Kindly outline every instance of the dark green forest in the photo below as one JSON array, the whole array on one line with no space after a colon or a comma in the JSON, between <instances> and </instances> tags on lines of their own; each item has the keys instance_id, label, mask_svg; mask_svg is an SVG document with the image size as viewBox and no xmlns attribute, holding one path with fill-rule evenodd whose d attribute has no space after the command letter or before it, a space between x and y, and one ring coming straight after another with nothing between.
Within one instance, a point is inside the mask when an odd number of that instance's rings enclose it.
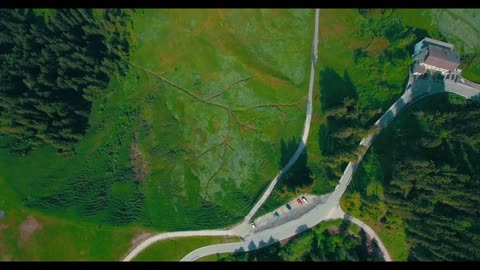
<instances>
[{"instance_id":1,"label":"dark green forest","mask_svg":"<svg viewBox=\"0 0 480 270\"><path fill-rule=\"evenodd\" d=\"M358 192L362 195L360 212L367 217L375 215L375 205L383 201L387 206L387 210L378 220L388 229L398 230L397 225L389 220L399 215L405 226L406 240L409 246L409 260L432 261L459 260L480 260L480 249L478 245L480 238L480 212L478 206L480 202L480 177L477 173L480 169L480 104L463 98L444 95L430 97L403 114L380 134L371 151L367 156L367 162L359 167L348 192ZM369 191L369 183L380 180L385 194ZM354 209L353 197L347 195L345 202L347 212Z\"/></svg>"},{"instance_id":2,"label":"dark green forest","mask_svg":"<svg viewBox=\"0 0 480 270\"><path fill-rule=\"evenodd\" d=\"M96 10L86 9L52 9L47 20L30 9L22 10L0 9L0 131L2 147L6 147L15 152L26 152L42 144L51 144L61 153L72 151L75 142L81 139L86 132L92 102L104 92L113 73L124 74L127 67L126 58L129 54L128 18L124 11L117 9Z\"/></svg>"},{"instance_id":3,"label":"dark green forest","mask_svg":"<svg viewBox=\"0 0 480 270\"><path fill-rule=\"evenodd\" d=\"M230 255L217 255L217 261L383 261L383 257L375 239L370 239L362 229L357 233L351 230L349 222L342 220L340 226L335 226L323 224L301 233L297 235L284 244L276 243L263 248L248 252L237 252Z\"/></svg>"}]
</instances>

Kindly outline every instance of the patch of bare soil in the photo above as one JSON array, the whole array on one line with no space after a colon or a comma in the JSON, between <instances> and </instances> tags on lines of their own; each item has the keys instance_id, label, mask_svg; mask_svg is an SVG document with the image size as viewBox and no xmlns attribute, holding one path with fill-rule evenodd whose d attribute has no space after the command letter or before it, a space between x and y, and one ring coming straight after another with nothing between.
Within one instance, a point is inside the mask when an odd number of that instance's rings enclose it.
<instances>
[{"instance_id":1,"label":"patch of bare soil","mask_svg":"<svg viewBox=\"0 0 480 270\"><path fill-rule=\"evenodd\" d=\"M20 235L19 244L19 245L27 241L35 231L43 228L42 224L41 224L31 215L29 215L26 220L22 222L19 228Z\"/></svg>"},{"instance_id":2,"label":"patch of bare soil","mask_svg":"<svg viewBox=\"0 0 480 270\"><path fill-rule=\"evenodd\" d=\"M143 180L149 172L149 168L143 153L141 151L137 143L136 142L131 144L130 149L130 159L132 163L135 176L136 180L139 181L143 181Z\"/></svg>"},{"instance_id":3,"label":"patch of bare soil","mask_svg":"<svg viewBox=\"0 0 480 270\"><path fill-rule=\"evenodd\" d=\"M121 257L122 259L124 258L135 248L146 239L154 234L151 233L143 232L133 238L131 241L131 246L127 252Z\"/></svg>"}]
</instances>

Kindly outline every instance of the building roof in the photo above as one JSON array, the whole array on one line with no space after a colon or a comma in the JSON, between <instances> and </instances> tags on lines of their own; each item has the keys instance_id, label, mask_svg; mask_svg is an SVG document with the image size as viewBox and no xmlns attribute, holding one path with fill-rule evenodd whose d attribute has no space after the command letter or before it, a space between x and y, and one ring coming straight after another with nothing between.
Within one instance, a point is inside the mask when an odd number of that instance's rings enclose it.
<instances>
[{"instance_id":1,"label":"building roof","mask_svg":"<svg viewBox=\"0 0 480 270\"><path fill-rule=\"evenodd\" d=\"M428 43L437 45L448 48L451 50L455 49L454 48L454 45L450 43L445 42L437 40L431 38L425 37L423 41Z\"/></svg>"},{"instance_id":2,"label":"building roof","mask_svg":"<svg viewBox=\"0 0 480 270\"><path fill-rule=\"evenodd\" d=\"M443 49L436 46L428 45L428 52L424 61L424 63L430 65L451 71L454 71L460 64L460 60L459 56L455 51L451 50Z\"/></svg>"}]
</instances>

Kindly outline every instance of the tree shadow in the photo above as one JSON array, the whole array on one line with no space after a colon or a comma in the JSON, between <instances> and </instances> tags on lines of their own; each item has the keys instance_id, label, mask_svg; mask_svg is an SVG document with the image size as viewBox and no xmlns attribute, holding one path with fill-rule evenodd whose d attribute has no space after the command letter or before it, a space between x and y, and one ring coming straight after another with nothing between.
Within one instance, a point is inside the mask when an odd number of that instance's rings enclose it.
<instances>
[{"instance_id":1,"label":"tree shadow","mask_svg":"<svg viewBox=\"0 0 480 270\"><path fill-rule=\"evenodd\" d=\"M420 149L422 142L418 139L427 136L418 118L414 113L433 112L446 108L450 103L447 95L441 93L446 93L443 76L428 74L417 79L412 86L411 91L413 98L407 105L403 99L398 99L393 107L396 112L395 116L391 110L386 111L379 120L379 124L383 129L380 133L375 142L372 149L376 154L383 172L383 183L388 185L392 179L393 165L396 159L401 159L406 158L407 153L412 154L426 151ZM431 155L439 155L440 148L435 148ZM414 109L421 104L422 109L420 112ZM424 98L429 99L433 97L434 101L425 102Z\"/></svg>"},{"instance_id":2,"label":"tree shadow","mask_svg":"<svg viewBox=\"0 0 480 270\"><path fill-rule=\"evenodd\" d=\"M368 250L369 248L370 242L366 233L363 228L360 228L359 234L360 240L360 246L359 244L357 248L357 252L360 261L367 261L369 254Z\"/></svg>"},{"instance_id":3,"label":"tree shadow","mask_svg":"<svg viewBox=\"0 0 480 270\"><path fill-rule=\"evenodd\" d=\"M301 233L309 229L309 227L305 224L300 225L302 226L297 227L296 232L295 230L296 234L297 234Z\"/></svg>"},{"instance_id":4,"label":"tree shadow","mask_svg":"<svg viewBox=\"0 0 480 270\"><path fill-rule=\"evenodd\" d=\"M405 47L407 52L413 52L414 50L415 44L416 44L426 37L429 37L429 35L427 31L423 29L419 28L407 27L408 31L407 33L411 33L415 36L414 41L409 44Z\"/></svg>"},{"instance_id":5,"label":"tree shadow","mask_svg":"<svg viewBox=\"0 0 480 270\"><path fill-rule=\"evenodd\" d=\"M346 106L344 101L347 99L353 99L353 103L356 104L358 97L357 91L347 71L345 69L343 79L336 71L329 67L327 67L320 72L319 83L321 91L320 95L321 109L322 113L324 114L334 109L338 109ZM328 120L320 125L319 134L318 138L319 138L318 144L322 152L326 154L332 154L336 152L341 145L336 144L335 141L330 138L330 134L334 133L346 125L349 125L345 121L340 119L330 120ZM351 110L350 106L347 110Z\"/></svg>"},{"instance_id":6,"label":"tree shadow","mask_svg":"<svg viewBox=\"0 0 480 270\"><path fill-rule=\"evenodd\" d=\"M253 250L257 249L257 247L253 240L249 242L248 247L249 250Z\"/></svg>"},{"instance_id":7,"label":"tree shadow","mask_svg":"<svg viewBox=\"0 0 480 270\"><path fill-rule=\"evenodd\" d=\"M267 243L270 245L276 242L278 240L275 239L271 236L268 241Z\"/></svg>"},{"instance_id":8,"label":"tree shadow","mask_svg":"<svg viewBox=\"0 0 480 270\"><path fill-rule=\"evenodd\" d=\"M282 257L279 255L281 247L280 243L276 238L270 237L267 242L261 240L257 247L252 240L247 247L251 250L246 251L242 248L237 249L235 252L246 252L246 254L242 256L243 255L237 255L236 259L243 261L282 261Z\"/></svg>"},{"instance_id":9,"label":"tree shadow","mask_svg":"<svg viewBox=\"0 0 480 270\"><path fill-rule=\"evenodd\" d=\"M312 173L308 165L308 157L307 148L305 147L302 152L297 159L289 169L284 173L279 182L285 187L287 191L291 192L295 192L298 188L302 188L310 186L313 184L313 180ZM286 164L287 165L299 146L297 141L295 137L286 142L281 138L281 164L283 169ZM299 144L304 144L301 140Z\"/></svg>"},{"instance_id":10,"label":"tree shadow","mask_svg":"<svg viewBox=\"0 0 480 270\"><path fill-rule=\"evenodd\" d=\"M341 104L344 98L350 97L356 100L358 99L358 95L355 87L347 71L345 69L344 73L343 78L333 69L329 67L325 67L319 74L319 85L321 90L320 97L321 107L321 111L324 112Z\"/></svg>"},{"instance_id":11,"label":"tree shadow","mask_svg":"<svg viewBox=\"0 0 480 270\"><path fill-rule=\"evenodd\" d=\"M471 99L473 102L480 102L480 92L479 94L472 96Z\"/></svg>"},{"instance_id":12,"label":"tree shadow","mask_svg":"<svg viewBox=\"0 0 480 270\"><path fill-rule=\"evenodd\" d=\"M350 226L351 225L349 216L347 215L346 214L342 220L341 221L341 225L340 223L339 229L342 234L345 233L347 233Z\"/></svg>"},{"instance_id":13,"label":"tree shadow","mask_svg":"<svg viewBox=\"0 0 480 270\"><path fill-rule=\"evenodd\" d=\"M295 136L293 137L287 141L286 141L282 138L280 142L280 148L281 154L279 166L280 166L280 169L284 168L290 160L293 155L297 149L299 141Z\"/></svg>"},{"instance_id":14,"label":"tree shadow","mask_svg":"<svg viewBox=\"0 0 480 270\"><path fill-rule=\"evenodd\" d=\"M363 109L358 107L358 95L357 90L350 77L346 69L341 77L333 68L327 67L320 72L319 77L321 111L325 118L318 131L318 145L324 158L325 166L321 173L329 181L336 181L343 171L343 168L350 160L355 158L359 140L357 140L358 135L364 132L365 121L361 121L370 113L365 113Z\"/></svg>"},{"instance_id":15,"label":"tree shadow","mask_svg":"<svg viewBox=\"0 0 480 270\"><path fill-rule=\"evenodd\" d=\"M245 249L242 247L239 248L234 250L234 253L240 253L245 252Z\"/></svg>"},{"instance_id":16,"label":"tree shadow","mask_svg":"<svg viewBox=\"0 0 480 270\"><path fill-rule=\"evenodd\" d=\"M268 245L268 243L262 240L261 240L258 245L258 248L262 248Z\"/></svg>"}]
</instances>

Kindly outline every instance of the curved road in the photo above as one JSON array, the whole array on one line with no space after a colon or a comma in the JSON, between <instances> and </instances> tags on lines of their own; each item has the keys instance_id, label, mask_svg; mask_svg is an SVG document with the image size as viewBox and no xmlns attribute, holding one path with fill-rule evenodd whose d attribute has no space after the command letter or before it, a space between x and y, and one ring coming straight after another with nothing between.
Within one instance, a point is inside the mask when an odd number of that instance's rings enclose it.
<instances>
[{"instance_id":1,"label":"curved road","mask_svg":"<svg viewBox=\"0 0 480 270\"><path fill-rule=\"evenodd\" d=\"M155 242L161 240L173 237L204 236L224 235L229 236L239 236L243 238L242 242L206 246L195 250L186 255L181 261L192 261L202 257L218 253L227 253L248 251L263 247L281 240L288 238L316 225L324 220L340 218L347 218L352 222L362 227L372 237L377 239L386 261L390 261L391 257L374 231L364 223L357 219L344 214L340 207L339 202L363 156L361 155L356 162L349 162L334 192L330 194L327 200L314 206L311 210L303 214L300 218L287 221L270 228L259 228L255 230L247 223L269 196L278 180L292 165L304 149L307 141L310 125L312 106L312 97L315 68L317 56L319 10L316 8L315 21L315 29L311 67L311 72L307 108L307 114L302 139L297 150L288 163L273 180L259 201L252 209L241 224L229 230L210 230L164 233L148 238L128 254L122 261L129 261L144 249ZM386 127L403 109L424 97L434 94L445 92L455 93L469 99L473 98L478 99L480 95L480 87L474 87L470 85L446 79L442 81L435 81L420 79L415 81L410 72L409 79L405 93L379 118L375 124L380 130ZM369 149L377 135L371 135L361 140L360 144Z\"/></svg>"},{"instance_id":2,"label":"curved road","mask_svg":"<svg viewBox=\"0 0 480 270\"><path fill-rule=\"evenodd\" d=\"M339 204L340 200L363 156L362 154L357 161L348 163L348 164L335 190L324 203L317 205L298 219L291 220L272 228L249 234L243 236L245 240L243 242L206 246L193 251L186 255L181 261L192 261L205 256L220 253L227 253L248 251L263 247L276 242L290 237L316 225L324 220L340 218L339 211L341 211ZM456 94L468 99L473 99L480 100L480 88L474 88L465 84L446 79L441 81L435 81L423 79L419 79L414 82L412 74L410 76L406 91L375 123L381 129L385 128L400 112L408 106L425 97L435 94L448 92ZM358 224L372 237L377 239L386 261L392 260L383 244L373 230L364 223L354 218L350 218L352 222ZM359 143L368 149L376 138L376 135L370 135Z\"/></svg>"},{"instance_id":3,"label":"curved road","mask_svg":"<svg viewBox=\"0 0 480 270\"><path fill-rule=\"evenodd\" d=\"M388 251L381 240L380 239L373 229L372 229L366 224L360 220L343 212L339 204L338 207L330 214L329 219L344 219L350 222L355 224L364 230L368 236L372 239L376 239L379 247L383 255L384 260L388 262L388 261L392 261L391 257Z\"/></svg>"},{"instance_id":4,"label":"curved road","mask_svg":"<svg viewBox=\"0 0 480 270\"><path fill-rule=\"evenodd\" d=\"M197 231L190 231L170 232L158 234L149 238L144 241L128 254L122 261L130 261L146 248L156 242L159 241L171 238L187 237L196 236L232 236L231 231L227 230L201 230Z\"/></svg>"}]
</instances>

